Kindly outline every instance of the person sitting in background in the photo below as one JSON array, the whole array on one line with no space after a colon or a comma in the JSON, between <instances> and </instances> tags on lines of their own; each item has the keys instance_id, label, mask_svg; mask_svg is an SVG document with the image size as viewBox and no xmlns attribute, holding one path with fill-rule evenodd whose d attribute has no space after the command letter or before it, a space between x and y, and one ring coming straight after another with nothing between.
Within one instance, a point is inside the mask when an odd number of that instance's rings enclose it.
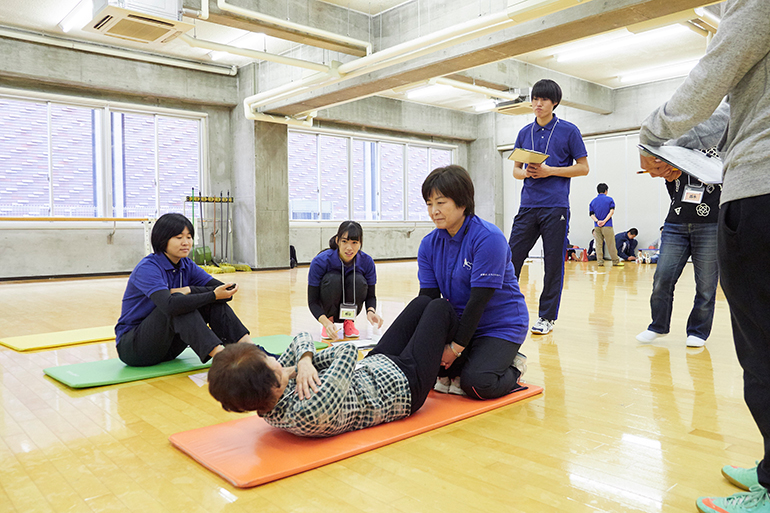
<instances>
[{"instance_id":1,"label":"person sitting in background","mask_svg":"<svg viewBox=\"0 0 770 513\"><path fill-rule=\"evenodd\" d=\"M574 261L580 261L580 257L577 254L576 250L579 249L579 246L571 244L568 237L565 244L567 249L566 254L566 259ZM568 232L567 236L570 234Z\"/></svg>"},{"instance_id":2,"label":"person sitting in background","mask_svg":"<svg viewBox=\"0 0 770 513\"><path fill-rule=\"evenodd\" d=\"M618 256L623 260L630 261L635 261L636 259L635 253L638 242L635 239L638 234L638 230L636 228L632 228L625 232L615 235L615 243Z\"/></svg>"},{"instance_id":3,"label":"person sitting in background","mask_svg":"<svg viewBox=\"0 0 770 513\"><path fill-rule=\"evenodd\" d=\"M374 260L361 249L363 242L363 231L361 225L354 221L348 220L340 224L336 235L329 240L329 247L315 256L311 262L308 274L308 305L312 314L322 326L321 339L340 340L334 319L343 323L343 333L345 338L358 338L360 333L355 325L355 318L365 306L367 319L373 327L381 328L383 320L376 312L377 301L375 292L376 280L376 272Z\"/></svg>"},{"instance_id":4,"label":"person sitting in background","mask_svg":"<svg viewBox=\"0 0 770 513\"><path fill-rule=\"evenodd\" d=\"M158 218L152 229L151 242L154 252L141 260L130 274L122 302L122 313L115 328L118 357L128 366L149 366L176 359L189 345L204 363L223 349L224 345L239 342L251 343L249 331L226 303L239 289L235 283L224 284L213 278L188 257L193 245L194 229L189 219L179 213L167 213Z\"/></svg>"},{"instance_id":5,"label":"person sitting in background","mask_svg":"<svg viewBox=\"0 0 770 513\"><path fill-rule=\"evenodd\" d=\"M662 241L662 233L664 228L662 225L660 229L661 236L652 243L649 247L649 249L657 249L657 251L649 255L648 256L648 263L657 264L659 258Z\"/></svg>"}]
</instances>

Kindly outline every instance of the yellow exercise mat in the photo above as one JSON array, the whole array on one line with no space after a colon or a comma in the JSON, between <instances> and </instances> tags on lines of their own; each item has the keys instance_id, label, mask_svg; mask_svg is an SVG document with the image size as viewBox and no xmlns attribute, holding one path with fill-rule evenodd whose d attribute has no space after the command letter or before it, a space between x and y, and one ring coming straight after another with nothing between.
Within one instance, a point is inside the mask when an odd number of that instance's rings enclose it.
<instances>
[{"instance_id":1,"label":"yellow exercise mat","mask_svg":"<svg viewBox=\"0 0 770 513\"><path fill-rule=\"evenodd\" d=\"M26 351L44 349L85 343L106 341L115 339L114 326L105 326L101 327L89 328L48 333L11 337L7 337L0 339L0 344L18 351Z\"/></svg>"}]
</instances>

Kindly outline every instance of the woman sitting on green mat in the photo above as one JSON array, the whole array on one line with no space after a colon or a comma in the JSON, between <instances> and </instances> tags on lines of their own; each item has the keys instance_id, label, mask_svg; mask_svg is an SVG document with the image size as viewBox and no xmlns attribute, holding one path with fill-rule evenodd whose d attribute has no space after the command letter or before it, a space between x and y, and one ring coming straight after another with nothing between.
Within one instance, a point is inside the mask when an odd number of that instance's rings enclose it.
<instances>
[{"instance_id":1,"label":"woman sitting on green mat","mask_svg":"<svg viewBox=\"0 0 770 513\"><path fill-rule=\"evenodd\" d=\"M331 348L316 353L309 333L300 333L278 359L268 356L255 346L240 344L228 346L214 359L208 375L209 391L227 411L239 412L256 411L268 424L300 436L326 437L404 418L417 411L424 403L436 380L444 348L453 339L458 323L457 315L449 301L421 296L413 300L398 317L367 356L357 364L357 350L353 343L334 344Z\"/></svg>"},{"instance_id":2,"label":"woman sitting on green mat","mask_svg":"<svg viewBox=\"0 0 770 513\"><path fill-rule=\"evenodd\" d=\"M189 219L180 214L170 213L161 216L152 228L151 241L154 253L143 258L130 275L123 298L121 316L115 328L118 357L128 366L148 366L175 359L189 346L194 350L203 363L224 349L224 345L235 342L251 342L249 332L226 303L239 290L236 283L225 284L213 278L199 267L188 257L193 245L194 229Z\"/></svg>"}]
</instances>

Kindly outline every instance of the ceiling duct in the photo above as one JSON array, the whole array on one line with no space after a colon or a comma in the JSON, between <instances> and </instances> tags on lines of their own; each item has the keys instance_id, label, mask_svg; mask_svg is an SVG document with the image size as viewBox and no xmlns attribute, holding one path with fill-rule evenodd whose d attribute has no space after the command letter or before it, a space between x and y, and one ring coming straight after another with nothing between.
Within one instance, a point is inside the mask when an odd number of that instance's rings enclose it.
<instances>
[{"instance_id":1,"label":"ceiling duct","mask_svg":"<svg viewBox=\"0 0 770 513\"><path fill-rule=\"evenodd\" d=\"M515 99L498 102L494 110L501 114L511 115L532 114L532 107L530 93L525 89L526 92L519 92L519 97Z\"/></svg>"},{"instance_id":2,"label":"ceiling duct","mask_svg":"<svg viewBox=\"0 0 770 513\"><path fill-rule=\"evenodd\" d=\"M193 25L182 21L182 9L181 0L94 0L93 18L83 29L87 31L94 32L122 39L149 44L161 44L169 42L181 34L191 29Z\"/></svg>"}]
</instances>

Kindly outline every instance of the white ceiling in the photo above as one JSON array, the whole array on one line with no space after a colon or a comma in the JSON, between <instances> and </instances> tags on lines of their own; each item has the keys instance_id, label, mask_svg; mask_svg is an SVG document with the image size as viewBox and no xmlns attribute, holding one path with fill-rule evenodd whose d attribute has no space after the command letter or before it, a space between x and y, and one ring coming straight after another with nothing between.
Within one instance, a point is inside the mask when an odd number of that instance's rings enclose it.
<instances>
[{"instance_id":1,"label":"white ceiling","mask_svg":"<svg viewBox=\"0 0 770 513\"><path fill-rule=\"evenodd\" d=\"M687 69L653 77L653 70L682 63L693 63L705 53L706 37L677 23L668 23L667 28L632 34L624 28L590 38L517 56L518 60L613 88L635 85L646 82L686 75ZM0 0L0 26L13 27L54 36L92 42L130 49L148 51L147 45L75 29L65 35L57 25L79 2L79 0ZM231 27L185 18L195 26L188 35L209 41L274 53L284 53L297 46L295 43ZM229 54L217 55L203 49L193 48L181 41L176 40L149 50L155 53L207 62L239 66L247 65L251 59ZM471 112L475 112L474 106L486 99L483 95L457 90L440 95L431 95L427 98L407 99L407 91L387 93L389 97ZM405 0L324 0L324 1L365 13L377 13L400 4ZM580 47L592 53L564 61L555 56ZM629 81L620 81L623 74L641 70L641 76Z\"/></svg>"}]
</instances>

